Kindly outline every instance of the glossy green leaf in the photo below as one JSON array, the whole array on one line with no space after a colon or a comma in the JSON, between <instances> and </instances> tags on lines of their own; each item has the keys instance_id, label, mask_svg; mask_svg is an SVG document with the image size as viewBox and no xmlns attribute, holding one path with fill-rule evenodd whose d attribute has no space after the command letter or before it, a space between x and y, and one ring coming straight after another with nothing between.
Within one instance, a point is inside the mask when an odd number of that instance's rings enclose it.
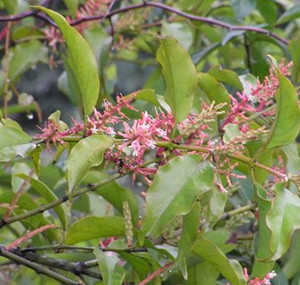
<instances>
[{"instance_id":1,"label":"glossy green leaf","mask_svg":"<svg viewBox=\"0 0 300 285\"><path fill-rule=\"evenodd\" d=\"M79 0L63 0L63 1L67 7L71 14L76 14L77 9L79 4Z\"/></svg>"},{"instance_id":2,"label":"glossy green leaf","mask_svg":"<svg viewBox=\"0 0 300 285\"><path fill-rule=\"evenodd\" d=\"M18 1L16 0L3 0L3 2L8 13L11 14L15 14L17 11L18 5Z\"/></svg>"},{"instance_id":3,"label":"glossy green leaf","mask_svg":"<svg viewBox=\"0 0 300 285\"><path fill-rule=\"evenodd\" d=\"M300 122L300 112L298 102L298 96L295 88L287 78L284 77L278 70L279 88L275 95L277 105L276 114L275 120L270 131L266 142L267 148L272 148L288 144L295 140L299 132Z\"/></svg>"},{"instance_id":4,"label":"glossy green leaf","mask_svg":"<svg viewBox=\"0 0 300 285\"><path fill-rule=\"evenodd\" d=\"M272 254L269 244L270 244L271 236L271 231L269 227L267 226L266 221L266 217L271 208L271 203L270 201L266 199L266 191L259 185L257 185L258 208L259 216L259 226L258 237L257 246L255 254L256 259L259 261L263 261L271 258ZM262 273L258 272L254 274L256 275L260 275L260 276L265 274L265 272L261 274Z\"/></svg>"},{"instance_id":5,"label":"glossy green leaf","mask_svg":"<svg viewBox=\"0 0 300 285\"><path fill-rule=\"evenodd\" d=\"M292 75L295 82L299 83L300 81L300 57L299 50L300 40L300 36L298 36L293 38L289 41L288 48L288 49L291 55L293 62ZM300 6L298 7L300 8ZM300 11L300 9L298 10Z\"/></svg>"},{"instance_id":6,"label":"glossy green leaf","mask_svg":"<svg viewBox=\"0 0 300 285\"><path fill-rule=\"evenodd\" d=\"M276 3L272 1L258 0L257 3L257 8L258 10L264 18L266 22L272 26L276 23L277 18L278 14L278 8L277 3Z\"/></svg>"},{"instance_id":7,"label":"glossy green leaf","mask_svg":"<svg viewBox=\"0 0 300 285\"><path fill-rule=\"evenodd\" d=\"M154 237L158 237L162 232L167 224L168 224L177 216L187 214L191 209L197 198L202 194L212 189L213 181L213 169L211 165L205 162L202 162L202 158L198 155L185 155L187 156L177 157L171 160L165 165L160 168L152 184L148 190L146 200L146 212L142 222L140 241L143 242L144 237L147 235L151 235Z\"/></svg>"},{"instance_id":8,"label":"glossy green leaf","mask_svg":"<svg viewBox=\"0 0 300 285\"><path fill-rule=\"evenodd\" d=\"M294 231L300 228L300 200L298 196L288 190L284 188L284 183L276 184L274 191L276 192L276 196L272 202L271 208L266 217L266 225L270 228L272 232L270 244L269 246L272 253L271 260L277 260L285 254L289 247L291 242L291 238Z\"/></svg>"},{"instance_id":9,"label":"glossy green leaf","mask_svg":"<svg viewBox=\"0 0 300 285\"><path fill-rule=\"evenodd\" d=\"M243 36L241 35L245 34L245 31L230 31L226 33L222 40L221 45L224 46L229 42L236 37Z\"/></svg>"},{"instance_id":10,"label":"glossy green leaf","mask_svg":"<svg viewBox=\"0 0 300 285\"><path fill-rule=\"evenodd\" d=\"M189 266L188 269L188 275L189 277L184 284L187 285L203 284L208 285L215 285L217 284L217 280L219 276L219 272L213 265L208 262L200 262L193 266Z\"/></svg>"},{"instance_id":11,"label":"glossy green leaf","mask_svg":"<svg viewBox=\"0 0 300 285\"><path fill-rule=\"evenodd\" d=\"M218 65L216 65L209 69L208 74L212 76L218 81L223 83L232 85L233 86L239 90L243 90L243 86L238 75L238 74L231 70L227 69L223 69Z\"/></svg>"},{"instance_id":12,"label":"glossy green leaf","mask_svg":"<svg viewBox=\"0 0 300 285\"><path fill-rule=\"evenodd\" d=\"M291 246L287 255L282 269L287 279L289 279L297 274L300 270L300 254L299 256L300 248L300 231L298 230L293 236Z\"/></svg>"},{"instance_id":13,"label":"glossy green leaf","mask_svg":"<svg viewBox=\"0 0 300 285\"><path fill-rule=\"evenodd\" d=\"M117 209L121 213L123 213L123 203L126 201L128 204L131 212L132 222L135 226L137 224L139 217L139 209L137 200L133 193L128 189L119 185L117 182L113 181L109 183L98 188L95 192L96 193L101 196ZM98 171L90 171L87 175L84 181L87 183L96 183L109 177L110 176L106 174Z\"/></svg>"},{"instance_id":14,"label":"glossy green leaf","mask_svg":"<svg viewBox=\"0 0 300 285\"><path fill-rule=\"evenodd\" d=\"M51 10L38 6L33 6L36 8L41 10L50 16L56 23L59 27L63 35L67 45L69 53L68 56L68 62L73 72L77 82L81 97L84 113L86 115L90 115L97 102L99 92L100 88L100 84L98 76L98 69L96 61L93 53L89 45L81 35L75 28L71 27L65 18L59 14Z\"/></svg>"},{"instance_id":15,"label":"glossy green leaf","mask_svg":"<svg viewBox=\"0 0 300 285\"><path fill-rule=\"evenodd\" d=\"M244 1L236 0L231 0L231 4L235 14L236 19L240 21L244 19L247 16L255 9L256 5L256 0L242 0Z\"/></svg>"},{"instance_id":16,"label":"glossy green leaf","mask_svg":"<svg viewBox=\"0 0 300 285\"><path fill-rule=\"evenodd\" d=\"M170 105L172 112L177 123L181 121L190 113L193 103L193 94L195 90L197 82L196 70L187 51L172 37L167 37L162 40L156 56L157 60L162 67L162 74L163 74L166 86L165 97L166 102Z\"/></svg>"},{"instance_id":17,"label":"glossy green leaf","mask_svg":"<svg viewBox=\"0 0 300 285\"><path fill-rule=\"evenodd\" d=\"M121 268L117 266L118 261L119 263L119 259L117 256L109 254L100 250L98 246L94 249L94 253L98 261L99 268L103 279L103 283L106 285L119 285L123 284L123 281L125 277L125 273L124 269L122 272Z\"/></svg>"},{"instance_id":18,"label":"glossy green leaf","mask_svg":"<svg viewBox=\"0 0 300 285\"><path fill-rule=\"evenodd\" d=\"M111 138L103 135L93 135L81 140L73 147L69 156L66 163L68 171L68 175L69 191L72 192L75 187L79 185L89 170L93 167L101 164L103 159L103 155L106 149L112 146L113 142Z\"/></svg>"},{"instance_id":19,"label":"glossy green leaf","mask_svg":"<svg viewBox=\"0 0 300 285\"><path fill-rule=\"evenodd\" d=\"M193 252L200 256L202 259L211 264L232 284L239 285L245 285L246 283L241 265L236 260L232 260L228 259L222 251L212 242L204 238L200 238L194 245Z\"/></svg>"},{"instance_id":20,"label":"glossy green leaf","mask_svg":"<svg viewBox=\"0 0 300 285\"><path fill-rule=\"evenodd\" d=\"M220 117L224 117L226 113L227 113L229 109L230 99L229 95L226 89L223 84L220 83L210 75L205 73L198 73L197 77L198 81L198 85L205 93L208 97L210 101L211 102L215 101L215 104L226 103L226 104L221 110L225 112L222 116L221 114Z\"/></svg>"},{"instance_id":21,"label":"glossy green leaf","mask_svg":"<svg viewBox=\"0 0 300 285\"><path fill-rule=\"evenodd\" d=\"M58 199L54 192L44 183L42 181L32 178L31 177L30 182L30 183L35 191L41 195L48 203L50 203ZM69 218L66 210L65 205L61 204L54 208L53 209L56 213L60 220L63 228L66 229L66 228L68 224L68 220ZM28 178L26 176L26 175L22 177Z\"/></svg>"},{"instance_id":22,"label":"glossy green leaf","mask_svg":"<svg viewBox=\"0 0 300 285\"><path fill-rule=\"evenodd\" d=\"M22 43L17 45L13 51L13 54L9 64L9 76L10 80L14 81L18 79L26 71L33 66L39 62L47 62L47 58L48 52L47 48L42 45L42 43L36 40L33 40L28 42Z\"/></svg>"},{"instance_id":23,"label":"glossy green leaf","mask_svg":"<svg viewBox=\"0 0 300 285\"><path fill-rule=\"evenodd\" d=\"M25 157L29 155L31 151L36 147L35 143L32 143L31 137L29 136L20 129L14 126L10 126L4 125L0 123L0 161L4 162L5 161L9 161L13 159L17 156Z\"/></svg>"},{"instance_id":24,"label":"glossy green leaf","mask_svg":"<svg viewBox=\"0 0 300 285\"><path fill-rule=\"evenodd\" d=\"M193 42L194 36L193 32L191 28L191 25L188 25L188 23L182 22L163 22L161 30L161 34L164 36L170 36L174 38L187 50L190 48Z\"/></svg>"},{"instance_id":25,"label":"glossy green leaf","mask_svg":"<svg viewBox=\"0 0 300 285\"><path fill-rule=\"evenodd\" d=\"M188 214L183 217L183 226L178 247L178 251L177 262L181 271L183 275L186 280L188 279L188 275L186 265L186 261L185 259L187 255L189 255L197 238L199 234L200 218L201 211L200 203L196 202L193 207L192 210Z\"/></svg>"},{"instance_id":26,"label":"glossy green leaf","mask_svg":"<svg viewBox=\"0 0 300 285\"><path fill-rule=\"evenodd\" d=\"M300 4L296 4L298 5L294 5L284 13L281 15L279 19L278 19L276 24L278 25L289 22L300 17Z\"/></svg>"},{"instance_id":27,"label":"glossy green leaf","mask_svg":"<svg viewBox=\"0 0 300 285\"><path fill-rule=\"evenodd\" d=\"M78 221L71 225L66 234L66 244L74 244L82 241L86 241L94 239L110 237L117 236L124 236L125 232L125 226L124 219L120 217L112 216L98 217L94 216L90 216L82 219Z\"/></svg>"}]
</instances>

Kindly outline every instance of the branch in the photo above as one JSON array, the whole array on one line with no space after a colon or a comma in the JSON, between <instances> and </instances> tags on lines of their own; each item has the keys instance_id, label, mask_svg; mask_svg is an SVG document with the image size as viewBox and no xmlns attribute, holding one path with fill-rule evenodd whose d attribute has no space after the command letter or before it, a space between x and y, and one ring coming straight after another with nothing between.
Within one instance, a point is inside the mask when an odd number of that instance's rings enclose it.
<instances>
[{"instance_id":1,"label":"branch","mask_svg":"<svg viewBox=\"0 0 300 285\"><path fill-rule=\"evenodd\" d=\"M134 10L139 9L143 9L147 7L151 7L158 8L165 11L175 14L187 19L194 21L202 22L213 26L217 26L226 29L230 31L248 31L263 34L276 39L280 42L286 45L290 42L289 41L278 35L266 29L259 28L254 26L250 26L232 25L228 23L218 20L206 17L198 16L183 12L170 6L164 4L153 2L144 1L142 4L132 5L111 11L108 12L108 13L95 16L89 16L78 19L71 22L70 25L74 26L80 24L84 22L107 19L111 19L112 16ZM17 21L29 17L34 17L39 18L51 25L57 27L57 25L48 17L38 11L30 11L11 16L4 16L0 17L0 22Z\"/></svg>"},{"instance_id":2,"label":"branch","mask_svg":"<svg viewBox=\"0 0 300 285\"><path fill-rule=\"evenodd\" d=\"M62 283L62 284L71 285L80 285L79 283L60 274L51 270L40 264L35 263L17 255L4 249L4 247L0 247L0 256L1 256L5 257L18 264L20 264L32 269L38 273L39 274L43 274Z\"/></svg>"},{"instance_id":3,"label":"branch","mask_svg":"<svg viewBox=\"0 0 300 285\"><path fill-rule=\"evenodd\" d=\"M81 275L81 274L92 277L97 279L102 280L102 277L100 273L96 271L86 268L82 262L70 262L65 260L59 259L55 259L47 256L39 255L33 252L20 252L22 253L15 252L17 255L30 261L47 266L51 268L55 268L66 271L71 272L76 275Z\"/></svg>"}]
</instances>

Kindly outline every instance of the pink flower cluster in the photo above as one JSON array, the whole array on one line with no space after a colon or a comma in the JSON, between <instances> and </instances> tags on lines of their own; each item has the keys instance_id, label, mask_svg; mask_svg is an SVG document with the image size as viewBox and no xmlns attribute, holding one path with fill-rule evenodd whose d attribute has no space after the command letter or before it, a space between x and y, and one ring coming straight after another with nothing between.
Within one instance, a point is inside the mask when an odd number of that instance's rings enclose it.
<instances>
[{"instance_id":1,"label":"pink flower cluster","mask_svg":"<svg viewBox=\"0 0 300 285\"><path fill-rule=\"evenodd\" d=\"M249 285L269 285L271 284L270 280L273 279L276 275L275 271L270 272L262 279L256 277L250 280L247 270L247 268L244 268L244 276L247 281Z\"/></svg>"},{"instance_id":2,"label":"pink flower cluster","mask_svg":"<svg viewBox=\"0 0 300 285\"><path fill-rule=\"evenodd\" d=\"M231 100L230 111L224 120L221 128L223 129L226 124L230 123L239 123L244 122L244 125L241 125L240 130L242 131L246 131L250 128L247 123L248 119L247 113L251 113L262 112L264 108L270 105L274 102L274 96L278 88L279 84L276 69L272 66L269 71L269 76L266 76L263 82L261 84L258 80L255 87L251 87L250 94L247 94L246 91L236 93L236 97L231 96ZM292 62L285 64L284 58L278 66L279 71L285 76L289 76L291 75L290 71L293 64ZM263 115L265 116L274 114L271 112L264 112Z\"/></svg>"}]
</instances>

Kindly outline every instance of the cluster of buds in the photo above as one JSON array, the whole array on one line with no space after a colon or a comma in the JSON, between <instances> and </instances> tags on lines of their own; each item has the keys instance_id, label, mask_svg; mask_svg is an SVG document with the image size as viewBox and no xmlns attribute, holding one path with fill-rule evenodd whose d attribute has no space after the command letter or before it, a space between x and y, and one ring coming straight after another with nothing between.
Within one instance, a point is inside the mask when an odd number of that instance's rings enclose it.
<instances>
[{"instance_id":1,"label":"cluster of buds","mask_svg":"<svg viewBox=\"0 0 300 285\"><path fill-rule=\"evenodd\" d=\"M247 93L246 91L236 93L236 96L231 96L231 100L230 111L224 120L222 126L223 129L227 124L232 123L238 123L241 125L240 129L241 131L250 129L247 122L248 118L247 113L257 113L261 112L268 106L274 103L274 96L279 86L279 82L276 69L272 66L269 71L269 76L266 76L263 82L261 83L257 80L256 86L250 88L250 92ZM293 64L292 62L285 64L284 58L279 65L278 70L285 76L289 76L291 75L290 71ZM273 112L263 112L263 115L266 116L273 115ZM240 124L244 121L244 125Z\"/></svg>"},{"instance_id":2,"label":"cluster of buds","mask_svg":"<svg viewBox=\"0 0 300 285\"><path fill-rule=\"evenodd\" d=\"M247 281L249 285L270 285L271 283L271 281L270 280L274 278L276 275L275 271L270 272L262 279L256 277L252 279L251 280L248 274L247 269L248 268L244 268L244 276Z\"/></svg>"}]
</instances>

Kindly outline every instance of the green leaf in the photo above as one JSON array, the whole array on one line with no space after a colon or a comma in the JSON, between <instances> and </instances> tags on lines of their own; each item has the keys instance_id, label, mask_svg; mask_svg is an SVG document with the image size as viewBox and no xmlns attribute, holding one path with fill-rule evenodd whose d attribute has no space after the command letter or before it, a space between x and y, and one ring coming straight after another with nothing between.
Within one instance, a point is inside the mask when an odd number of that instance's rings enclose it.
<instances>
[{"instance_id":1,"label":"green leaf","mask_svg":"<svg viewBox=\"0 0 300 285\"><path fill-rule=\"evenodd\" d=\"M214 101L216 105L222 103L226 103L226 104L221 110L225 112L224 114L220 115L221 118L225 116L229 109L230 99L229 95L226 89L223 84L220 83L210 75L205 73L198 73L197 76L198 81L198 85L205 93L208 97L211 103L212 102Z\"/></svg>"},{"instance_id":2,"label":"green leaf","mask_svg":"<svg viewBox=\"0 0 300 285\"><path fill-rule=\"evenodd\" d=\"M298 231L293 235L292 242L292 243L287 256L285 260L284 265L282 269L287 279L289 279L297 274L300 270L300 254L299 256L300 248L300 231Z\"/></svg>"},{"instance_id":3,"label":"green leaf","mask_svg":"<svg viewBox=\"0 0 300 285\"><path fill-rule=\"evenodd\" d=\"M185 258L189 255L197 238L199 234L200 217L201 211L200 213L201 208L199 202L196 202L193 207L192 210L188 214L184 216L183 221L183 226L178 248L178 251L177 262L181 271L183 275L186 280L188 279L188 275L187 271L186 262Z\"/></svg>"},{"instance_id":4,"label":"green leaf","mask_svg":"<svg viewBox=\"0 0 300 285\"><path fill-rule=\"evenodd\" d=\"M226 84L230 84L231 85L239 90L243 90L243 86L237 73L236 73L231 70L227 69L223 69L218 65L216 65L209 69L208 74L212 76L218 81Z\"/></svg>"},{"instance_id":5,"label":"green leaf","mask_svg":"<svg viewBox=\"0 0 300 285\"><path fill-rule=\"evenodd\" d=\"M243 20L246 16L247 16L255 9L256 5L256 0L242 0L244 1L238 0L231 0L231 4L233 8L235 15L236 19L239 21Z\"/></svg>"},{"instance_id":6,"label":"green leaf","mask_svg":"<svg viewBox=\"0 0 300 285\"><path fill-rule=\"evenodd\" d=\"M98 70L96 61L93 53L89 45L81 35L75 28L71 27L65 18L59 14L51 10L38 6L33 6L36 8L41 10L50 16L56 23L59 27L63 35L67 45L69 53L68 56L68 62L72 70L77 81L78 86L80 93L83 106L84 114L87 115L91 114L97 102L99 92L100 88L100 84L98 76Z\"/></svg>"},{"instance_id":7,"label":"green leaf","mask_svg":"<svg viewBox=\"0 0 300 285\"><path fill-rule=\"evenodd\" d=\"M194 35L190 25L188 23L182 22L173 22L169 23L167 22L163 22L161 29L161 34L164 36L169 36L174 38L187 50L190 48L193 43Z\"/></svg>"},{"instance_id":8,"label":"green leaf","mask_svg":"<svg viewBox=\"0 0 300 285\"><path fill-rule=\"evenodd\" d=\"M124 219L120 217L112 216L98 217L94 216L90 216L82 219L78 221L71 225L66 234L66 244L74 244L83 241L87 241L92 239L96 239L109 237L116 236L125 236L125 226Z\"/></svg>"},{"instance_id":9,"label":"green leaf","mask_svg":"<svg viewBox=\"0 0 300 285\"><path fill-rule=\"evenodd\" d=\"M207 262L200 262L193 266L189 266L188 269L188 275L189 277L184 284L187 285L193 285L197 284L202 285L216 285L219 274L218 270L211 264Z\"/></svg>"},{"instance_id":10,"label":"green leaf","mask_svg":"<svg viewBox=\"0 0 300 285\"><path fill-rule=\"evenodd\" d=\"M50 203L58 199L54 192L44 183L42 181L32 178L31 177L30 182L30 183L35 191L41 195L48 203ZM68 215L66 211L65 205L61 204L52 209L56 212L56 213L60 220L64 230L65 230L68 224ZM29 176L24 175L20 176L21 177L23 176L25 179Z\"/></svg>"},{"instance_id":11,"label":"green leaf","mask_svg":"<svg viewBox=\"0 0 300 285\"><path fill-rule=\"evenodd\" d=\"M9 161L15 158L15 156L27 157L30 153L36 146L32 141L31 137L29 136L20 129L13 126L7 126L0 123L0 161L4 162L5 161Z\"/></svg>"},{"instance_id":12,"label":"green leaf","mask_svg":"<svg viewBox=\"0 0 300 285\"><path fill-rule=\"evenodd\" d=\"M271 238L271 231L269 227L267 226L266 221L266 217L271 208L271 203L270 201L266 199L266 191L259 185L257 185L258 208L259 218L259 226L258 237L257 246L255 254L256 260L261 261L263 261L271 258L272 254L272 253L269 246ZM254 273L257 275L262 275L259 273ZM264 275L264 273L261 274Z\"/></svg>"},{"instance_id":13,"label":"green leaf","mask_svg":"<svg viewBox=\"0 0 300 285\"><path fill-rule=\"evenodd\" d=\"M225 133L224 134L223 139L225 143L226 144L227 144L232 140L241 135L241 133L239 129L239 125L229 123L231 124L227 124L224 128Z\"/></svg>"},{"instance_id":14,"label":"green leaf","mask_svg":"<svg viewBox=\"0 0 300 285\"><path fill-rule=\"evenodd\" d=\"M17 12L18 6L18 1L16 0L3 0L3 2L8 13L9 14L15 14Z\"/></svg>"},{"instance_id":15,"label":"green leaf","mask_svg":"<svg viewBox=\"0 0 300 285\"><path fill-rule=\"evenodd\" d=\"M295 88L289 80L278 71L279 86L278 90L275 95L277 105L276 114L275 120L269 133L266 143L267 148L272 148L288 144L295 140L299 132L300 120L300 112L298 102L298 97L297 92Z\"/></svg>"},{"instance_id":16,"label":"green leaf","mask_svg":"<svg viewBox=\"0 0 300 285\"><path fill-rule=\"evenodd\" d=\"M155 238L161 234L167 224L168 224L177 216L186 214L191 210L193 205L198 197L212 188L213 184L213 167L208 163L202 162L202 158L198 155L185 155L187 156L177 157L171 160L165 165L160 168L152 184L148 190L146 200L146 212L142 222L140 237L141 244L142 243L146 235L151 235Z\"/></svg>"},{"instance_id":17,"label":"green leaf","mask_svg":"<svg viewBox=\"0 0 300 285\"><path fill-rule=\"evenodd\" d=\"M95 193L101 196L117 209L121 213L123 213L123 203L127 200L131 213L132 221L134 225L138 225L137 224L139 217L139 212L138 203L136 198L132 192L128 189L123 187L116 182L113 181L96 189ZM87 183L95 183L105 179L110 175L96 171L90 171L87 175L84 181Z\"/></svg>"},{"instance_id":18,"label":"green leaf","mask_svg":"<svg viewBox=\"0 0 300 285\"><path fill-rule=\"evenodd\" d=\"M238 37L246 33L244 32L246 31L230 31L226 33L222 40L221 45L224 46L233 39L233 38Z\"/></svg>"},{"instance_id":19,"label":"green leaf","mask_svg":"<svg viewBox=\"0 0 300 285\"><path fill-rule=\"evenodd\" d=\"M194 245L193 252L198 255L207 262L211 264L231 283L235 285L245 285L246 283L244 277L242 268L238 262L239 261L228 259L222 251L212 242L204 238L200 238Z\"/></svg>"},{"instance_id":20,"label":"green leaf","mask_svg":"<svg viewBox=\"0 0 300 285\"><path fill-rule=\"evenodd\" d=\"M296 5L294 5L284 13L281 15L279 19L278 19L276 24L278 25L289 22L300 17L300 4Z\"/></svg>"},{"instance_id":21,"label":"green leaf","mask_svg":"<svg viewBox=\"0 0 300 285\"><path fill-rule=\"evenodd\" d=\"M156 55L157 60L162 67L162 71L166 86L165 97L166 101L170 106L176 121L179 122L186 118L186 117L190 112L192 108L195 88L197 83L196 70L187 51L172 37L167 37L161 40L161 44Z\"/></svg>"},{"instance_id":22,"label":"green leaf","mask_svg":"<svg viewBox=\"0 0 300 285\"><path fill-rule=\"evenodd\" d=\"M299 83L300 81L300 57L299 50L300 40L300 36L297 36L290 40L288 45L288 49L291 55L293 63L292 75L295 82Z\"/></svg>"},{"instance_id":23,"label":"green leaf","mask_svg":"<svg viewBox=\"0 0 300 285\"><path fill-rule=\"evenodd\" d=\"M79 0L63 0L68 9L71 14L76 14L77 9L79 4Z\"/></svg>"},{"instance_id":24,"label":"green leaf","mask_svg":"<svg viewBox=\"0 0 300 285\"><path fill-rule=\"evenodd\" d=\"M89 170L93 167L101 164L103 159L103 155L106 149L113 145L113 139L103 135L93 135L81 140L73 147L66 163L68 171L68 187L70 194L74 189L75 187L79 185Z\"/></svg>"},{"instance_id":25,"label":"green leaf","mask_svg":"<svg viewBox=\"0 0 300 285\"><path fill-rule=\"evenodd\" d=\"M47 56L48 52L47 48L42 45L42 43L36 40L31 40L31 41L23 43L17 45L13 51L13 54L9 64L9 73L8 75L11 81L15 81L19 79L25 71L26 71L37 63L40 62L47 62Z\"/></svg>"},{"instance_id":26,"label":"green leaf","mask_svg":"<svg viewBox=\"0 0 300 285\"><path fill-rule=\"evenodd\" d=\"M121 285L125 277L125 270L121 271L121 267L117 266L118 261L119 263L119 259L117 256L106 253L102 251L97 247L95 247L94 252L94 253L97 258L100 271L103 279L103 283L106 285Z\"/></svg>"},{"instance_id":27,"label":"green leaf","mask_svg":"<svg viewBox=\"0 0 300 285\"><path fill-rule=\"evenodd\" d=\"M272 231L270 244L269 246L272 253L270 260L277 260L285 254L289 247L291 242L291 238L294 231L300 228L300 200L298 196L288 190L284 188L284 183L280 183L276 185L274 190L277 196L273 199L271 208L266 217L266 222L268 226Z\"/></svg>"},{"instance_id":28,"label":"green leaf","mask_svg":"<svg viewBox=\"0 0 300 285\"><path fill-rule=\"evenodd\" d=\"M278 7L276 3L272 1L258 0L257 3L257 8L258 10L264 18L267 23L273 27L276 22L278 14Z\"/></svg>"}]
</instances>

